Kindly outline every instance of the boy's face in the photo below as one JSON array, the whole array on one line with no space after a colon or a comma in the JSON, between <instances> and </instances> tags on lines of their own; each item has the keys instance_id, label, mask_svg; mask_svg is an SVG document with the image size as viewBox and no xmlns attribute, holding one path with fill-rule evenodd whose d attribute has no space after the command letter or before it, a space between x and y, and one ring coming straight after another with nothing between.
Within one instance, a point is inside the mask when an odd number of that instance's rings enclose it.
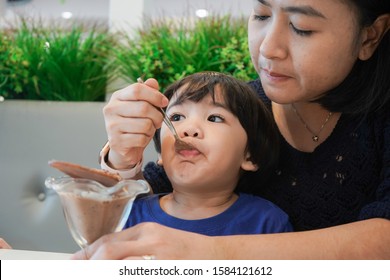
<instances>
[{"instance_id":1,"label":"boy's face","mask_svg":"<svg viewBox=\"0 0 390 280\"><path fill-rule=\"evenodd\" d=\"M175 103L177 97L173 96L167 108L167 113L181 138L195 147L195 150L187 150L177 151L174 146L175 140L172 134L164 124L161 129L161 156L163 166L174 188L182 186L188 189L213 191L222 190L234 190L240 175L240 170L254 170L258 168L252 163L246 159L250 156L246 151L247 135L236 116L227 109L223 98L217 88L214 102L211 96L207 96L197 103L188 100L181 104Z\"/></svg>"}]
</instances>

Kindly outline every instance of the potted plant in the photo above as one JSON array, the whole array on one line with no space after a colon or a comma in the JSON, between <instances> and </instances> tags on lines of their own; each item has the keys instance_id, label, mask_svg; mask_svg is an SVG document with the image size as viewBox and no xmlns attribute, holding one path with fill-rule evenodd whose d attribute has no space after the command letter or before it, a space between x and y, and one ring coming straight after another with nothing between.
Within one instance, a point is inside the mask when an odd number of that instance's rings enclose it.
<instances>
[{"instance_id":1,"label":"potted plant","mask_svg":"<svg viewBox=\"0 0 390 280\"><path fill-rule=\"evenodd\" d=\"M104 101L107 85L116 74L115 67L112 62L112 48L116 43L114 36L109 34L106 30L100 30L96 27L91 27L87 30L81 25L66 29L59 27L45 27L38 22L29 23L23 18L19 27L3 31L1 35L0 60L0 79L1 83L0 94L7 99L51 100L70 101Z\"/></svg>"},{"instance_id":2,"label":"potted plant","mask_svg":"<svg viewBox=\"0 0 390 280\"><path fill-rule=\"evenodd\" d=\"M162 90L172 82L184 76L195 72L207 70L225 72L244 80L256 79L257 75L250 61L246 31L246 20L242 18L233 18L229 15L223 16L215 16L194 20L186 18L177 22L166 18L156 21L148 21L143 28L138 29L135 36L121 35L123 41L114 51L116 59L116 64L123 79L129 82L133 82L141 75L147 77L153 77L158 80Z\"/></svg>"}]
</instances>

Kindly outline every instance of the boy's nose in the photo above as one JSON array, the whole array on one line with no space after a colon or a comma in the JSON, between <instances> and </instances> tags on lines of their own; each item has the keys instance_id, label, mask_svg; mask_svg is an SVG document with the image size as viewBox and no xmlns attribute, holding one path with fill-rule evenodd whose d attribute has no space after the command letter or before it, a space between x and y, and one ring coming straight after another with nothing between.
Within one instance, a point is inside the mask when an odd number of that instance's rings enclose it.
<instances>
[{"instance_id":1,"label":"boy's nose","mask_svg":"<svg viewBox=\"0 0 390 280\"><path fill-rule=\"evenodd\" d=\"M189 136L194 137L198 137L199 133L197 132L185 131L184 134L184 136L189 137Z\"/></svg>"},{"instance_id":2,"label":"boy's nose","mask_svg":"<svg viewBox=\"0 0 390 280\"><path fill-rule=\"evenodd\" d=\"M188 122L183 124L180 135L181 134L182 134L181 137L195 137L197 138L202 137L202 132L200 128L199 124L195 124L194 122Z\"/></svg>"}]
</instances>

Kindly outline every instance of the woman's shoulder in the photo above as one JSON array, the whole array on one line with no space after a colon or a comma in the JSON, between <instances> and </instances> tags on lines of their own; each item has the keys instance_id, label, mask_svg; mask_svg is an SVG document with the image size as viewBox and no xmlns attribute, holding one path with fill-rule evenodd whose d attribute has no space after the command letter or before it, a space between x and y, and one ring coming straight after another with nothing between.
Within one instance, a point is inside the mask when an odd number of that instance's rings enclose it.
<instances>
[{"instance_id":1,"label":"woman's shoulder","mask_svg":"<svg viewBox=\"0 0 390 280\"><path fill-rule=\"evenodd\" d=\"M271 104L271 100L269 99L268 98L265 93L261 83L260 80L261 79L257 79L249 82L248 83L254 90L258 95L263 102L268 106L272 105Z\"/></svg>"},{"instance_id":2,"label":"woman's shoulder","mask_svg":"<svg viewBox=\"0 0 390 280\"><path fill-rule=\"evenodd\" d=\"M390 138L390 110L386 110L388 111L383 111L374 113L367 117L367 127L372 129L374 136L376 140L376 144L380 145L383 149L389 150ZM388 156L390 156L389 153Z\"/></svg>"},{"instance_id":3,"label":"woman's shoulder","mask_svg":"<svg viewBox=\"0 0 390 280\"><path fill-rule=\"evenodd\" d=\"M368 135L373 135L375 139L382 141L386 139L390 139L390 110L387 111L375 112L368 115L363 118L355 118L355 122L361 127L360 131Z\"/></svg>"},{"instance_id":4,"label":"woman's shoulder","mask_svg":"<svg viewBox=\"0 0 390 280\"><path fill-rule=\"evenodd\" d=\"M237 201L237 203L244 205L249 208L258 210L255 210L263 213L268 212L279 212L280 214L287 215L281 208L272 202L262 197L255 195L240 192L239 194L239 198Z\"/></svg>"},{"instance_id":5,"label":"woman's shoulder","mask_svg":"<svg viewBox=\"0 0 390 280\"><path fill-rule=\"evenodd\" d=\"M390 107L389 110L382 110L379 112L375 112L368 117L368 118L373 124L380 125L386 127L390 126Z\"/></svg>"},{"instance_id":6,"label":"woman's shoulder","mask_svg":"<svg viewBox=\"0 0 390 280\"><path fill-rule=\"evenodd\" d=\"M160 166L154 162L150 162L145 165L143 172L143 174L145 178L148 182L152 188L154 193L163 193L170 192L172 191L172 187L170 182L165 172L164 168Z\"/></svg>"}]
</instances>

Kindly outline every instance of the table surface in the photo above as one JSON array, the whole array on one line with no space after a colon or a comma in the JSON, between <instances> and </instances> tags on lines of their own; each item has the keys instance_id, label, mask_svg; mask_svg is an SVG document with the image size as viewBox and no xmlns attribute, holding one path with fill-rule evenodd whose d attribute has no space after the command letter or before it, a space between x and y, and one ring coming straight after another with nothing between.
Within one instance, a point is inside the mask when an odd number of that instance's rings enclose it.
<instances>
[{"instance_id":1,"label":"table surface","mask_svg":"<svg viewBox=\"0 0 390 280\"><path fill-rule=\"evenodd\" d=\"M69 260L72 254L62 253L53 252L33 251L25 250L5 249L0 249L0 260Z\"/></svg>"}]
</instances>

